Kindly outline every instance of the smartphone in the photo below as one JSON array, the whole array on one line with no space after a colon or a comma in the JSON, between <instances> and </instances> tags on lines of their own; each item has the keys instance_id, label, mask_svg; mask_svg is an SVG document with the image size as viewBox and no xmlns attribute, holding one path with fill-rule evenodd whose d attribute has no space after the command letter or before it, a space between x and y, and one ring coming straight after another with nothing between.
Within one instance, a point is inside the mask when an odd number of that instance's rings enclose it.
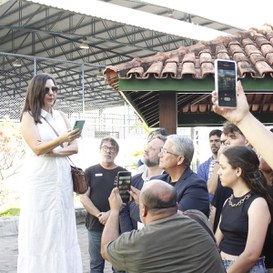
<instances>
[{"instance_id":1,"label":"smartphone","mask_svg":"<svg viewBox=\"0 0 273 273\"><path fill-rule=\"evenodd\" d=\"M214 64L215 70L215 89L218 93L218 106L226 108L236 108L237 106L236 92L237 74L237 69L236 62L232 60L226 60L216 59Z\"/></svg>"},{"instance_id":2,"label":"smartphone","mask_svg":"<svg viewBox=\"0 0 273 273\"><path fill-rule=\"evenodd\" d=\"M73 130L78 129L82 130L85 122L85 120L76 120L74 125Z\"/></svg>"},{"instance_id":3,"label":"smartphone","mask_svg":"<svg viewBox=\"0 0 273 273\"><path fill-rule=\"evenodd\" d=\"M131 172L127 171L119 171L117 174L117 186L123 202L126 203L128 203L130 199L130 196L129 192L131 187Z\"/></svg>"}]
</instances>

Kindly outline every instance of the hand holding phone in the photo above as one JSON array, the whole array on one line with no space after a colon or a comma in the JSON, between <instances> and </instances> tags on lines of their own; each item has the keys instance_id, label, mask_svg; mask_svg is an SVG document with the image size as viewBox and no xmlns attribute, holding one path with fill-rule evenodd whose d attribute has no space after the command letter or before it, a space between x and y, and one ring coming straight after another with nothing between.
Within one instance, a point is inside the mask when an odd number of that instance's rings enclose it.
<instances>
[{"instance_id":1,"label":"hand holding phone","mask_svg":"<svg viewBox=\"0 0 273 273\"><path fill-rule=\"evenodd\" d=\"M73 130L78 129L81 131L82 131L85 121L86 120L76 120L74 125Z\"/></svg>"},{"instance_id":2,"label":"hand holding phone","mask_svg":"<svg viewBox=\"0 0 273 273\"><path fill-rule=\"evenodd\" d=\"M117 174L117 186L119 190L119 192L123 202L126 203L128 203L130 199L130 193L129 193L131 186L131 172L127 171L119 171Z\"/></svg>"},{"instance_id":3,"label":"hand holding phone","mask_svg":"<svg viewBox=\"0 0 273 273\"><path fill-rule=\"evenodd\" d=\"M236 86L237 78L237 71L236 62L232 60L226 60L216 59L214 63L215 71L215 90L217 91L218 95L218 105L219 107L228 108L236 108L237 106Z\"/></svg>"}]
</instances>

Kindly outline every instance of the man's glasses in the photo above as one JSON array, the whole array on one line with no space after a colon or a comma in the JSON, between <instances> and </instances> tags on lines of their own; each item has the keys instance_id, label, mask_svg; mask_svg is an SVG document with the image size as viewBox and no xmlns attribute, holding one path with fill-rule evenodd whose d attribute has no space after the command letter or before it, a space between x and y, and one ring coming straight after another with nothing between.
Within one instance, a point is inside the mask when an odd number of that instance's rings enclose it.
<instances>
[{"instance_id":1,"label":"man's glasses","mask_svg":"<svg viewBox=\"0 0 273 273\"><path fill-rule=\"evenodd\" d=\"M161 148L160 151L163 155L168 154L169 154L176 156L180 156L176 154L168 151L167 150L166 148Z\"/></svg>"},{"instance_id":2,"label":"man's glasses","mask_svg":"<svg viewBox=\"0 0 273 273\"><path fill-rule=\"evenodd\" d=\"M51 87L45 87L45 92L47 93L51 90L53 90L51 91L56 93L58 91L58 87L54 86L53 87L49 88Z\"/></svg>"},{"instance_id":3,"label":"man's glasses","mask_svg":"<svg viewBox=\"0 0 273 273\"><path fill-rule=\"evenodd\" d=\"M104 145L100 148L105 152L107 152L109 150L111 152L115 152L116 150L116 148L114 147L112 147Z\"/></svg>"}]
</instances>

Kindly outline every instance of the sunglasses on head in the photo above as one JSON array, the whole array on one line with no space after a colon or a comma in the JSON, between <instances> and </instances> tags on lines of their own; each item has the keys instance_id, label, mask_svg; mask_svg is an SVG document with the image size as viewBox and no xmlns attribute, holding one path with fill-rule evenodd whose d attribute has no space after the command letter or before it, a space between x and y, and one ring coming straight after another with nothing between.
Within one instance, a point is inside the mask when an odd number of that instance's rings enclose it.
<instances>
[{"instance_id":1,"label":"sunglasses on head","mask_svg":"<svg viewBox=\"0 0 273 273\"><path fill-rule=\"evenodd\" d=\"M53 87L49 88L51 87L45 87L45 92L48 93L51 89L53 92L57 92L58 91L58 87L54 86Z\"/></svg>"}]
</instances>

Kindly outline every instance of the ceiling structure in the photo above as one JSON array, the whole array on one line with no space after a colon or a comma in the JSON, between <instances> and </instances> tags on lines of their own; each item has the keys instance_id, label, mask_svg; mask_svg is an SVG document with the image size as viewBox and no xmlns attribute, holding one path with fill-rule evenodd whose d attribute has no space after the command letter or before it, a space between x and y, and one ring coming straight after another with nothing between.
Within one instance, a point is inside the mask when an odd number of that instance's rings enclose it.
<instances>
[{"instance_id":1,"label":"ceiling structure","mask_svg":"<svg viewBox=\"0 0 273 273\"><path fill-rule=\"evenodd\" d=\"M106 83L102 72L108 65L117 65L138 57L144 57L152 55L158 52L174 50L180 47L191 46L198 42L198 39L191 37L182 37L174 34L127 24L122 21L122 12L120 16L120 22L98 17L92 15L92 11L96 9L90 0L90 12L78 13L60 6L55 7L29 1L0 0L0 56L1 60L0 73L0 116L10 111L11 103L17 118L20 108L16 103L24 97L27 84L34 74L44 71L52 74L56 79L60 88L59 98L62 102L61 106L69 105L70 111L79 111L82 107L84 99L84 110L87 111L96 107L110 107L124 104L124 99ZM191 14L146 3L142 1L116 0L99 1L109 9L116 7L121 7L138 13L140 17L149 14L156 18L176 20L177 24L182 22L203 28L231 34L243 30L238 28L230 26ZM89 45L84 49L79 48L82 43ZM19 66L14 66L15 59L20 62Z\"/></svg>"}]
</instances>

